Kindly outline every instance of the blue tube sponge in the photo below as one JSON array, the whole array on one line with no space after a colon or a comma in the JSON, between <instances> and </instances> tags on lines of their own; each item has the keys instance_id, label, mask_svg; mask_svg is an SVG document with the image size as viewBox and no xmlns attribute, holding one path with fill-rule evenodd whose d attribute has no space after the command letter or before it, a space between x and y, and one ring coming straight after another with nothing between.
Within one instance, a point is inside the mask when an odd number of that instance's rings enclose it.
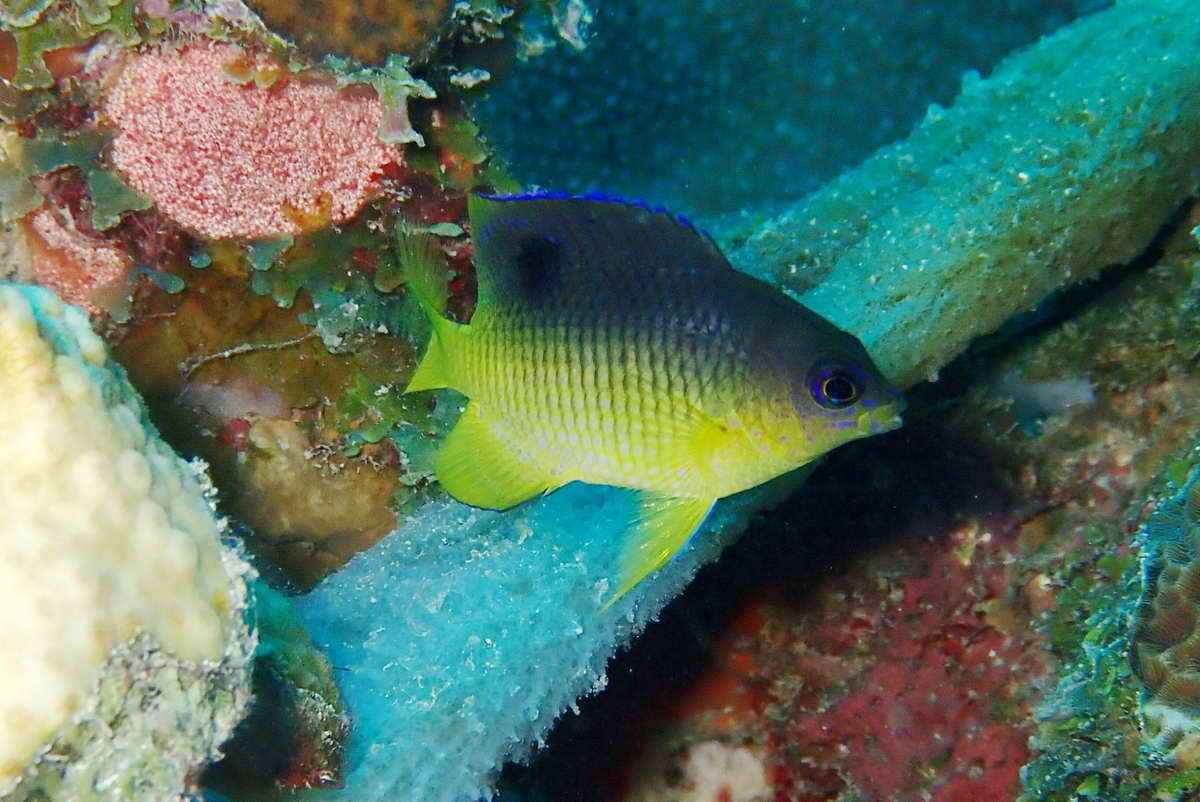
<instances>
[{"instance_id":1,"label":"blue tube sponge","mask_svg":"<svg viewBox=\"0 0 1200 802\"><path fill-rule=\"evenodd\" d=\"M583 695L604 687L606 661L683 588L701 564L714 559L725 537L742 527L753 502L761 503L764 493L782 493L795 486L795 475L757 493L724 500L696 539L670 563L603 614L597 612L609 594L618 563L621 532L635 509L631 492L577 483L508 514L479 510L449 500L432 505L298 602L314 638L332 661L355 723L347 758L351 767L345 791L318 791L304 799L371 800L419 799L423 802L454 802L490 796L490 779L506 760L523 758L546 732L555 718Z\"/></svg>"},{"instance_id":2,"label":"blue tube sponge","mask_svg":"<svg viewBox=\"0 0 1200 802\"><path fill-rule=\"evenodd\" d=\"M1082 19L1005 59L987 79L969 74L953 107L932 107L907 139L886 147L774 219L727 237L734 266L781 284L814 310L860 337L885 374L902 387L932 376L975 338L993 331L1012 315L1031 309L1056 288L1088 278L1107 266L1127 262L1142 252L1172 211L1195 192L1200 179L1200 105L1189 101L1200 92L1200 68L1193 56L1200 48L1200 19L1193 0L1135 0Z\"/></svg>"}]
</instances>

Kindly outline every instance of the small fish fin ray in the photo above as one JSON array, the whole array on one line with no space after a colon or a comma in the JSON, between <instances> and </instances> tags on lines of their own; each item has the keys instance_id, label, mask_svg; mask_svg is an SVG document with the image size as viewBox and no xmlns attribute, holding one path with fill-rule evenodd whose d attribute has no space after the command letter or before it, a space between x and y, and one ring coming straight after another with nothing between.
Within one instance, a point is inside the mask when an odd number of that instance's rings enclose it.
<instances>
[{"instance_id":1,"label":"small fish fin ray","mask_svg":"<svg viewBox=\"0 0 1200 802\"><path fill-rule=\"evenodd\" d=\"M451 367L451 349L446 348L448 343L460 326L445 316L448 290L446 259L435 238L431 234L410 232L402 228L397 231L394 248L409 288L430 320L432 331L424 354L405 390L406 393L454 386Z\"/></svg>"},{"instance_id":2,"label":"small fish fin ray","mask_svg":"<svg viewBox=\"0 0 1200 802\"><path fill-rule=\"evenodd\" d=\"M419 233L400 228L396 233L394 250L409 289L432 320L445 319L448 290L446 258L433 235L426 233Z\"/></svg>"},{"instance_id":3,"label":"small fish fin ray","mask_svg":"<svg viewBox=\"0 0 1200 802\"><path fill-rule=\"evenodd\" d=\"M548 492L563 484L523 455L490 424L480 406L471 401L433 459L435 472L442 486L452 497L471 506L501 510L510 508L534 496Z\"/></svg>"},{"instance_id":4,"label":"small fish fin ray","mask_svg":"<svg viewBox=\"0 0 1200 802\"><path fill-rule=\"evenodd\" d=\"M622 550L618 590L605 602L603 609L607 609L651 573L663 565L682 548L702 523L715 503L715 499L671 496L647 491L642 496L638 512L631 531L627 535Z\"/></svg>"},{"instance_id":5,"label":"small fish fin ray","mask_svg":"<svg viewBox=\"0 0 1200 802\"><path fill-rule=\"evenodd\" d=\"M472 193L468 200L479 292L479 308L499 301L535 307L568 297L585 298L596 304L651 304L660 299L645 298L646 280L654 275L675 289L708 285L714 276L733 270L716 245L684 219L663 210L601 196L573 197L551 194L501 197Z\"/></svg>"}]
</instances>

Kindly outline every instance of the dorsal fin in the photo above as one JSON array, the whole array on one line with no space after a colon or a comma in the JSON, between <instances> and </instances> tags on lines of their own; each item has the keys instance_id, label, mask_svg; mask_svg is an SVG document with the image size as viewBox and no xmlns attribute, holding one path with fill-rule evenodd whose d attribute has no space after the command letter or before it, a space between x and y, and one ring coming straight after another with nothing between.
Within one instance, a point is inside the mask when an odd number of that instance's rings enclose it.
<instances>
[{"instance_id":1,"label":"dorsal fin","mask_svg":"<svg viewBox=\"0 0 1200 802\"><path fill-rule=\"evenodd\" d=\"M732 269L712 240L697 230L689 221L660 209L599 195L571 196L556 194L493 196L473 193L469 201L481 309L500 299L537 306L569 294L585 293L599 300L615 292L625 293L650 273L665 274L683 286Z\"/></svg>"}]
</instances>

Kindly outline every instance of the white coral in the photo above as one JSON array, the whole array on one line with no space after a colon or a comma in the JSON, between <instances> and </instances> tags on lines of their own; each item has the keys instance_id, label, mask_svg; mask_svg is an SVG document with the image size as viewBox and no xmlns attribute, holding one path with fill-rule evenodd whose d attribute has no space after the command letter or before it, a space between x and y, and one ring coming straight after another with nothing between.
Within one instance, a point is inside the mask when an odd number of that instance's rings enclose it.
<instances>
[{"instance_id":1,"label":"white coral","mask_svg":"<svg viewBox=\"0 0 1200 802\"><path fill-rule=\"evenodd\" d=\"M85 764L92 746L101 750L121 744L127 758L132 742L151 744L155 738L119 729L165 727L167 740L189 731L177 754L145 754L119 764L132 771L176 759L178 776L157 786L158 800L185 794L186 773L211 756L241 714L248 694L248 662L253 640L241 617L245 605L244 566L222 552L219 525L191 468L164 444L146 421L144 408L82 313L45 291L0 284L0 491L0 632L0 791L28 792L48 781L38 764L64 737ZM105 681L136 667L142 676L122 679L126 694L135 698L142 682L148 695L136 713L148 715L147 724L109 721L108 716L131 718L124 702L105 695ZM144 781L118 776L126 770L109 761L76 779L105 799L97 785L138 787ZM155 666L168 667L174 687L186 686L190 692L163 703L161 688L153 687ZM58 766L52 783L60 789L73 768Z\"/></svg>"}]
</instances>

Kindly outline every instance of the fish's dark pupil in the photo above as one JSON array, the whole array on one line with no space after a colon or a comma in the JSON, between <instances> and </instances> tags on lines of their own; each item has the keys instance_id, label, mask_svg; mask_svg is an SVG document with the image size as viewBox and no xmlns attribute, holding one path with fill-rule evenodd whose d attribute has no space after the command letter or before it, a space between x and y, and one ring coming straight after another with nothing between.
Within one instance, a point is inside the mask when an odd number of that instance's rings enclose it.
<instances>
[{"instance_id":1,"label":"fish's dark pupil","mask_svg":"<svg viewBox=\"0 0 1200 802\"><path fill-rule=\"evenodd\" d=\"M836 374L826 378L822 383L821 389L824 396L832 403L839 406L850 404L858 397L859 389L856 383L850 378L842 374Z\"/></svg>"},{"instance_id":2,"label":"fish's dark pupil","mask_svg":"<svg viewBox=\"0 0 1200 802\"><path fill-rule=\"evenodd\" d=\"M537 297L545 294L557 283L562 267L562 247L560 243L544 237L531 236L518 241L516 249L515 262L522 290L529 296Z\"/></svg>"}]
</instances>

